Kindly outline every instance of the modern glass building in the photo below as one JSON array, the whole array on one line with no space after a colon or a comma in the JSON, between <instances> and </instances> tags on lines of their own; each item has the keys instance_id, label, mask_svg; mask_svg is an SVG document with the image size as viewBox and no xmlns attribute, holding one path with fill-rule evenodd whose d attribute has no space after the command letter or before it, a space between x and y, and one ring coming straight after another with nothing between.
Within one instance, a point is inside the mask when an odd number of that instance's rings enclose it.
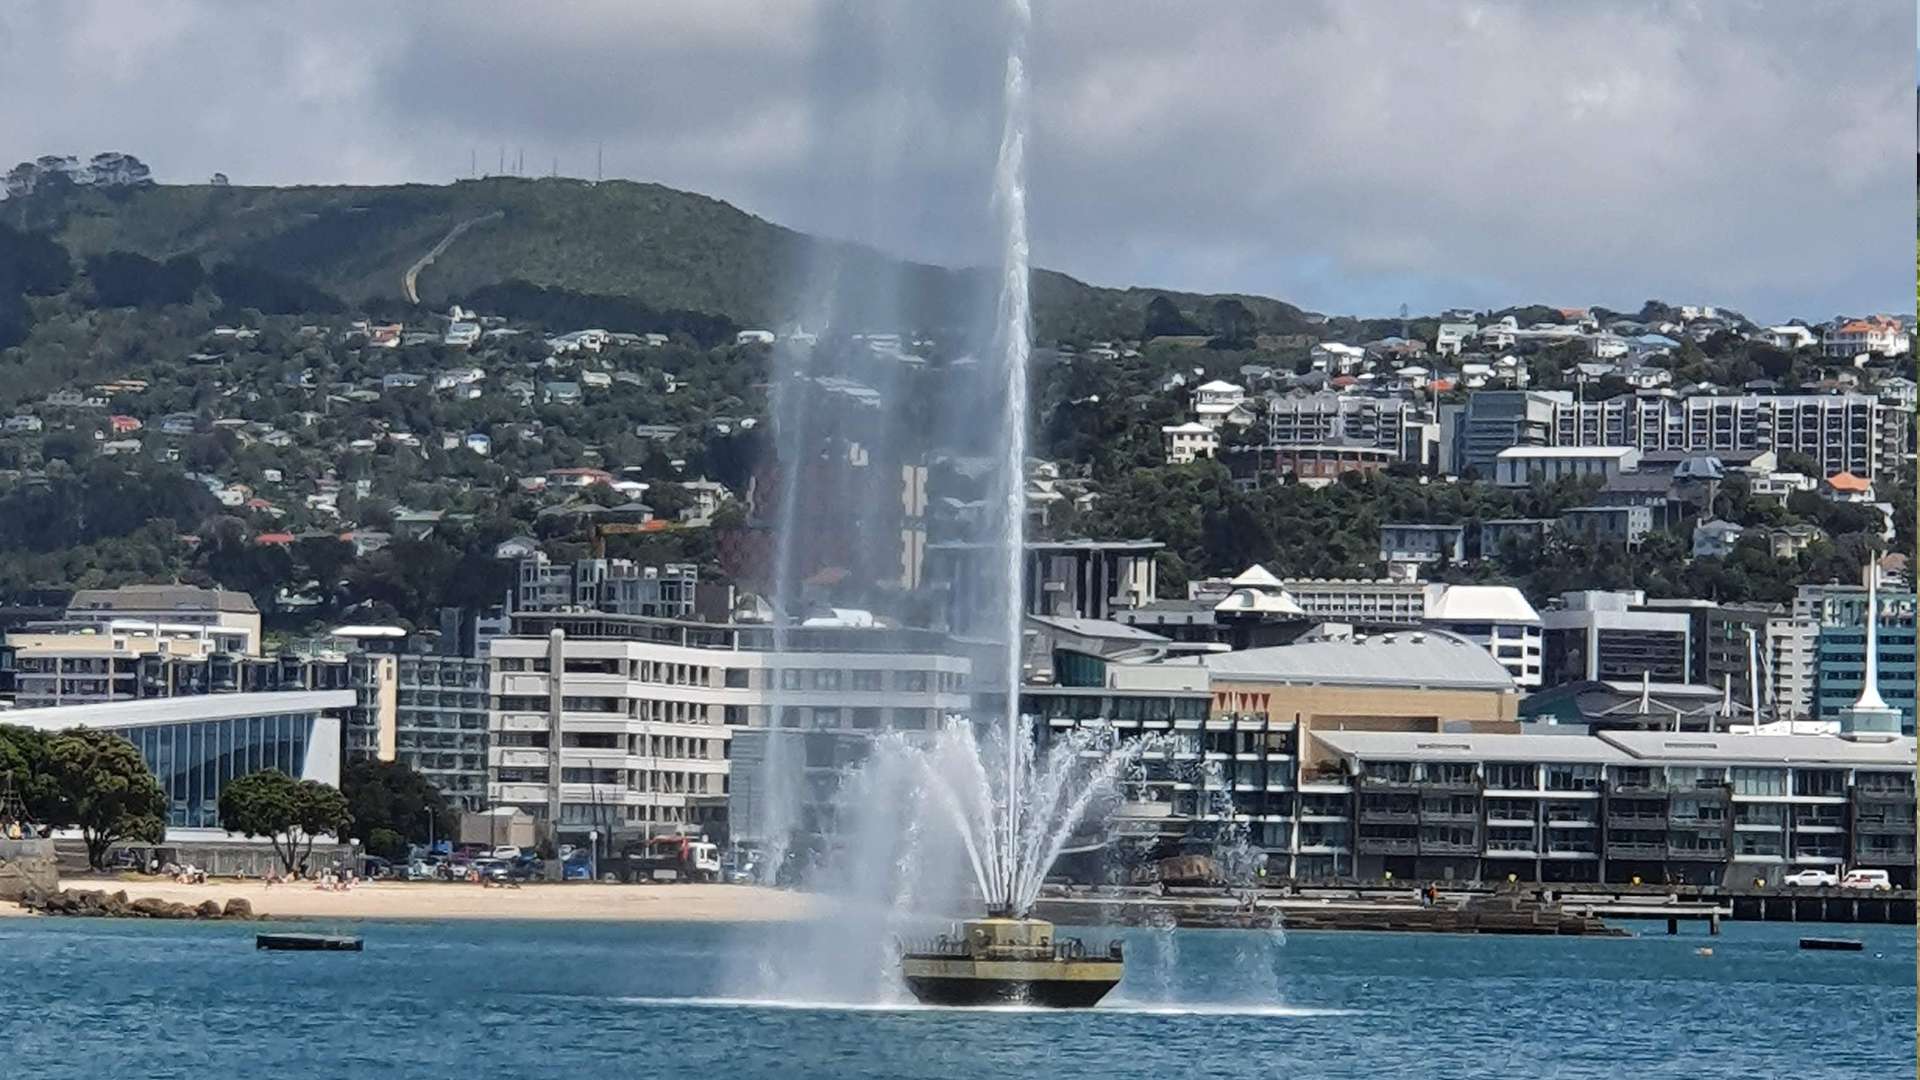
<instances>
[{"instance_id":1,"label":"modern glass building","mask_svg":"<svg viewBox=\"0 0 1920 1080\"><path fill-rule=\"evenodd\" d=\"M1819 628L1815 653L1813 713L1817 719L1834 720L1860 696L1864 680L1866 629L1863 622L1864 602L1836 612L1833 621ZM1886 703L1902 712L1901 732L1911 735L1915 729L1916 689L1916 630L1914 593L1880 593L1880 621L1877 630L1877 688Z\"/></svg>"},{"instance_id":2,"label":"modern glass building","mask_svg":"<svg viewBox=\"0 0 1920 1080\"><path fill-rule=\"evenodd\" d=\"M223 785L239 777L268 769L337 786L341 776L341 713L355 705L355 693L343 690L211 695L18 710L0 714L4 722L53 732L77 728L105 730L128 739L138 750L170 798L169 830L198 829L219 831L218 800Z\"/></svg>"}]
</instances>

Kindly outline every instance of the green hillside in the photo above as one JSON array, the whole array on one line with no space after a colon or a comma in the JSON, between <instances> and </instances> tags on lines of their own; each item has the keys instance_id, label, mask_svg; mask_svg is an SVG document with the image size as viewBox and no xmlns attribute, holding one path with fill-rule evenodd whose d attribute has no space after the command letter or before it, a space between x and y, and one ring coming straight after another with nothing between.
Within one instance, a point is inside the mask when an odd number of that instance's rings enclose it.
<instances>
[{"instance_id":1,"label":"green hillside","mask_svg":"<svg viewBox=\"0 0 1920 1080\"><path fill-rule=\"evenodd\" d=\"M835 281L839 317L850 325L878 323L897 303L912 329L952 327L975 315L990 277L895 260L868 249L814 238L750 215L722 201L653 184L617 181L595 185L579 180L493 178L445 185L283 188L183 185L107 190L72 188L0 204L0 219L15 227L51 230L78 259L119 249L162 259L186 253L209 267L229 262L297 277L357 305L402 300L406 271L463 223L472 222L416 280L420 301L435 308L478 289L515 280L592 295L633 298L653 308L719 315L748 326L782 324L804 308L790 284L799 280ZM1042 341L1134 336L1157 290L1094 288L1064 275L1043 271L1035 274L1036 333ZM1239 297L1265 334L1305 330L1299 309L1267 298ZM1215 297L1165 293L1204 327Z\"/></svg>"}]
</instances>

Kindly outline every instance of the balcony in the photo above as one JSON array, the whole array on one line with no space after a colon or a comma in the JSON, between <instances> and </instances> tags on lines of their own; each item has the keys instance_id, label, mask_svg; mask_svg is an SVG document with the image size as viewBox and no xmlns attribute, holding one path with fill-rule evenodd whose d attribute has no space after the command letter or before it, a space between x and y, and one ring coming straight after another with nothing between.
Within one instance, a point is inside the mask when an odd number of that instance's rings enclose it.
<instances>
[{"instance_id":1,"label":"balcony","mask_svg":"<svg viewBox=\"0 0 1920 1080\"><path fill-rule=\"evenodd\" d=\"M1916 823L1914 818L1888 815L1857 817L1854 824L1854 831L1859 834L1894 835L1916 835Z\"/></svg>"},{"instance_id":2,"label":"balcony","mask_svg":"<svg viewBox=\"0 0 1920 1080\"><path fill-rule=\"evenodd\" d=\"M1414 791L1423 786L1422 782L1411 779L1393 778L1378 776L1370 774L1364 774L1358 778L1358 785L1361 790L1374 791Z\"/></svg>"},{"instance_id":3,"label":"balcony","mask_svg":"<svg viewBox=\"0 0 1920 1080\"><path fill-rule=\"evenodd\" d=\"M1650 859L1656 860L1668 858L1668 848L1666 844L1635 841L1627 842L1610 841L1606 845L1606 853L1609 858Z\"/></svg>"},{"instance_id":4,"label":"balcony","mask_svg":"<svg viewBox=\"0 0 1920 1080\"><path fill-rule=\"evenodd\" d=\"M1419 814L1413 810L1394 810L1362 808L1359 812L1359 820L1364 823L1389 824L1416 824L1419 820Z\"/></svg>"},{"instance_id":5,"label":"balcony","mask_svg":"<svg viewBox=\"0 0 1920 1080\"><path fill-rule=\"evenodd\" d=\"M1629 814L1621 814L1609 813L1606 818L1607 828L1612 829L1658 829L1666 827L1668 819L1665 815Z\"/></svg>"},{"instance_id":6,"label":"balcony","mask_svg":"<svg viewBox=\"0 0 1920 1080\"><path fill-rule=\"evenodd\" d=\"M1467 811L1445 810L1441 811L1423 810L1420 814L1420 820L1425 823L1436 824L1459 824L1476 825L1481 821L1478 811Z\"/></svg>"},{"instance_id":7,"label":"balcony","mask_svg":"<svg viewBox=\"0 0 1920 1080\"><path fill-rule=\"evenodd\" d=\"M1419 855L1479 855L1482 847L1476 842L1464 842L1433 840L1421 840L1418 845Z\"/></svg>"},{"instance_id":8,"label":"balcony","mask_svg":"<svg viewBox=\"0 0 1920 1080\"><path fill-rule=\"evenodd\" d=\"M1356 845L1359 852L1365 854L1392 855L1414 855L1418 853L1419 845L1415 839L1409 838L1370 837L1364 835L1357 838Z\"/></svg>"}]
</instances>

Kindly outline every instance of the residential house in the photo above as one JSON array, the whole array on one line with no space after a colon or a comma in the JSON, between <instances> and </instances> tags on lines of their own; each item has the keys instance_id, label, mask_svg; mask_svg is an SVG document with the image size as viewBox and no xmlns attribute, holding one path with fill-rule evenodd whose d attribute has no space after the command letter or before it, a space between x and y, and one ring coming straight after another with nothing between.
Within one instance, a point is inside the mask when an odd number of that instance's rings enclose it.
<instances>
[{"instance_id":1,"label":"residential house","mask_svg":"<svg viewBox=\"0 0 1920 1080\"><path fill-rule=\"evenodd\" d=\"M463 321L456 321L450 324L442 339L444 346L464 348L470 347L479 341L482 333L482 328L477 322Z\"/></svg>"},{"instance_id":2,"label":"residential house","mask_svg":"<svg viewBox=\"0 0 1920 1080\"><path fill-rule=\"evenodd\" d=\"M1844 320L1828 328L1824 333L1822 345L1824 355L1833 359L1849 359L1863 353L1874 353L1884 356L1906 355L1910 348L1910 339L1907 331L1897 319L1884 316L1871 316L1867 318Z\"/></svg>"},{"instance_id":3,"label":"residential house","mask_svg":"<svg viewBox=\"0 0 1920 1080\"><path fill-rule=\"evenodd\" d=\"M1618 541L1634 547L1653 529L1652 509L1643 505L1615 506L1594 505L1569 508L1559 516L1560 531L1598 541Z\"/></svg>"},{"instance_id":4,"label":"residential house","mask_svg":"<svg viewBox=\"0 0 1920 1080\"><path fill-rule=\"evenodd\" d=\"M1441 322L1436 332L1435 351L1438 355L1456 356L1461 352L1463 344L1477 333L1478 327L1473 322Z\"/></svg>"},{"instance_id":5,"label":"residential house","mask_svg":"<svg viewBox=\"0 0 1920 1080\"><path fill-rule=\"evenodd\" d=\"M17 414L7 418L4 423L0 423L0 429L9 434L22 434L37 433L43 430L45 424L39 417L29 414Z\"/></svg>"},{"instance_id":6,"label":"residential house","mask_svg":"<svg viewBox=\"0 0 1920 1080\"><path fill-rule=\"evenodd\" d=\"M542 397L545 404L576 405L583 399L580 385L576 382L562 381L560 382L547 382L542 385Z\"/></svg>"},{"instance_id":7,"label":"residential house","mask_svg":"<svg viewBox=\"0 0 1920 1080\"><path fill-rule=\"evenodd\" d=\"M1811 329L1802 325L1781 325L1766 328L1757 332L1754 337L1777 348L1790 351L1802 348L1809 348L1819 344L1820 339Z\"/></svg>"},{"instance_id":8,"label":"residential house","mask_svg":"<svg viewBox=\"0 0 1920 1080\"><path fill-rule=\"evenodd\" d=\"M1214 457L1220 444L1220 433L1216 428L1197 421L1161 427L1167 464L1188 464L1200 457Z\"/></svg>"},{"instance_id":9,"label":"residential house","mask_svg":"<svg viewBox=\"0 0 1920 1080\"><path fill-rule=\"evenodd\" d=\"M1428 564L1444 560L1456 563L1465 562L1466 555L1464 543L1465 526L1452 524L1407 523L1386 523L1381 526L1379 552L1381 561L1392 564Z\"/></svg>"},{"instance_id":10,"label":"residential house","mask_svg":"<svg viewBox=\"0 0 1920 1080\"><path fill-rule=\"evenodd\" d=\"M1869 480L1845 470L1825 478L1820 487L1820 496L1830 502L1868 504L1876 501L1873 483Z\"/></svg>"},{"instance_id":11,"label":"residential house","mask_svg":"<svg viewBox=\"0 0 1920 1080\"><path fill-rule=\"evenodd\" d=\"M1692 555L1696 558L1724 558L1732 554L1745 530L1742 526L1732 522L1716 519L1702 522L1696 525L1692 534Z\"/></svg>"}]
</instances>

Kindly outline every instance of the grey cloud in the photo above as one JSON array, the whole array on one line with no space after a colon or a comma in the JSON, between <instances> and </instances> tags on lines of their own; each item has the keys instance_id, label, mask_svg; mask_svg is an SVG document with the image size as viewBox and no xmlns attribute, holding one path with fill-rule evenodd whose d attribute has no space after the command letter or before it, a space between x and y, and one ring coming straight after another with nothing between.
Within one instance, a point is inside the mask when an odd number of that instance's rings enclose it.
<instances>
[{"instance_id":1,"label":"grey cloud","mask_svg":"<svg viewBox=\"0 0 1920 1080\"><path fill-rule=\"evenodd\" d=\"M1036 260L1094 282L1263 292L1331 312L1539 301L1630 306L1649 296L1727 303L1766 318L1903 307L1914 283L1906 236L1914 215L1908 152L1914 8L1903 0L1815 3L1157 3L1152 0L1066 0L1038 5L1032 42L1031 212ZM950 263L989 257L987 186L997 137L1003 12L997 4L802 2L242 5L166 0L152 4L24 3L0 8L0 146L13 156L119 148L140 154L171 180L227 171L238 182L371 182L450 179L524 149L528 172L591 175L597 142L610 172L705 191L782 222Z\"/></svg>"}]
</instances>

